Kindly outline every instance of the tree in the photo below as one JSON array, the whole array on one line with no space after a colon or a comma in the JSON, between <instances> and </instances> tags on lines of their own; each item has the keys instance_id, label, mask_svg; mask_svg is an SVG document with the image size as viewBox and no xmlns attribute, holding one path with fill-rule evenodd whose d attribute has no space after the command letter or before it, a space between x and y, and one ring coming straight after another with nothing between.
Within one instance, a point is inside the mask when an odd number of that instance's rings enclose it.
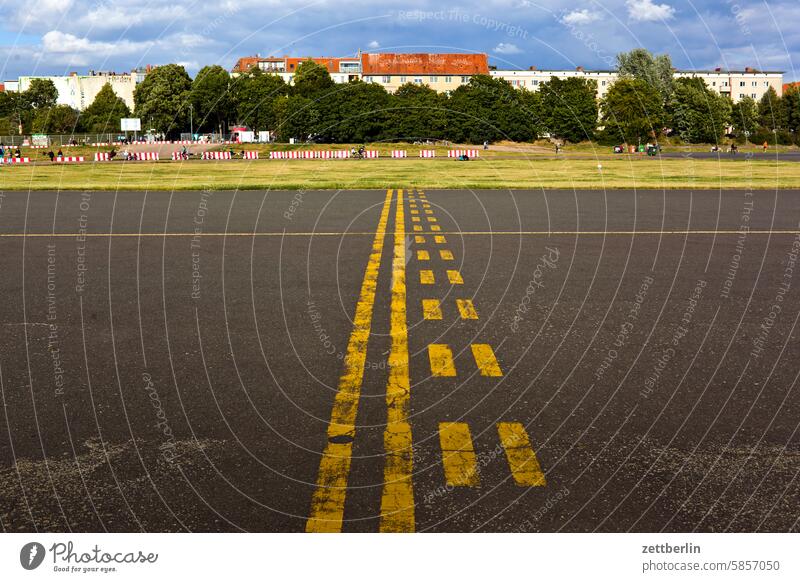
<instances>
[{"instance_id":1,"label":"tree","mask_svg":"<svg viewBox=\"0 0 800 582\"><path fill-rule=\"evenodd\" d=\"M244 124L256 130L274 130L278 123L275 107L276 100L288 94L288 87L281 77L271 74L266 74L256 68L250 73L241 75L234 80L232 86L232 99L237 122Z\"/></svg>"},{"instance_id":2,"label":"tree","mask_svg":"<svg viewBox=\"0 0 800 582\"><path fill-rule=\"evenodd\" d=\"M657 89L643 80L634 78L620 78L610 88L602 102L601 107L602 115L601 122L604 127L604 133L616 143L635 143L658 135L665 124L665 115L661 95Z\"/></svg>"},{"instance_id":3,"label":"tree","mask_svg":"<svg viewBox=\"0 0 800 582\"><path fill-rule=\"evenodd\" d=\"M313 101L305 97L294 95L279 98L275 104L275 110L278 120L277 131L279 141L288 142L290 138L306 141L315 137L319 121L319 114Z\"/></svg>"},{"instance_id":4,"label":"tree","mask_svg":"<svg viewBox=\"0 0 800 582\"><path fill-rule=\"evenodd\" d=\"M12 93L4 91L0 92L0 117L6 117L16 110L16 104Z\"/></svg>"},{"instance_id":5,"label":"tree","mask_svg":"<svg viewBox=\"0 0 800 582\"><path fill-rule=\"evenodd\" d=\"M331 92L314 102L314 108L318 113L318 124L316 132L320 140L337 143L366 143L380 139L386 127L390 98L384 87L378 84L355 81L337 86L336 91Z\"/></svg>"},{"instance_id":6,"label":"tree","mask_svg":"<svg viewBox=\"0 0 800 582\"><path fill-rule=\"evenodd\" d=\"M447 125L446 97L426 85L407 83L397 89L390 98L390 111L387 118L386 139L399 139L411 141L427 139L442 139Z\"/></svg>"},{"instance_id":7,"label":"tree","mask_svg":"<svg viewBox=\"0 0 800 582\"><path fill-rule=\"evenodd\" d=\"M227 71L218 65L202 67L191 84L190 100L193 110L194 127L199 131L217 131L222 134L231 111L232 101L231 97L230 76Z\"/></svg>"},{"instance_id":8,"label":"tree","mask_svg":"<svg viewBox=\"0 0 800 582\"><path fill-rule=\"evenodd\" d=\"M79 112L76 110L66 105L56 105L49 108L41 108L36 111L32 124L33 133L52 134L72 134L80 130L79 123Z\"/></svg>"},{"instance_id":9,"label":"tree","mask_svg":"<svg viewBox=\"0 0 800 582\"><path fill-rule=\"evenodd\" d=\"M335 84L330 75L325 67L311 60L307 60L299 64L293 78L292 94L311 99L318 99L325 95L333 89Z\"/></svg>"},{"instance_id":10,"label":"tree","mask_svg":"<svg viewBox=\"0 0 800 582\"><path fill-rule=\"evenodd\" d=\"M551 77L551 80L541 85L540 90L542 102L542 116L548 132L551 136L573 142L592 139L596 129L598 119L597 88L596 81L575 77L564 79Z\"/></svg>"},{"instance_id":11,"label":"tree","mask_svg":"<svg viewBox=\"0 0 800 582\"><path fill-rule=\"evenodd\" d=\"M120 131L120 119L130 117L130 111L124 100L115 93L110 83L106 83L98 93L93 101L81 114L82 124L86 131L92 133L107 133Z\"/></svg>"},{"instance_id":12,"label":"tree","mask_svg":"<svg viewBox=\"0 0 800 582\"><path fill-rule=\"evenodd\" d=\"M773 88L769 87L759 102L758 108L759 120L760 125L768 131L774 131L784 129L786 125L785 114L782 101Z\"/></svg>"},{"instance_id":13,"label":"tree","mask_svg":"<svg viewBox=\"0 0 800 582\"><path fill-rule=\"evenodd\" d=\"M468 84L462 85L452 92L446 104L449 110L447 136L451 141L473 143L492 142L505 139L521 141L531 140L535 136L534 118L527 113L523 105L528 102L520 91L513 88L508 82L485 75L476 75L471 78Z\"/></svg>"},{"instance_id":14,"label":"tree","mask_svg":"<svg viewBox=\"0 0 800 582\"><path fill-rule=\"evenodd\" d=\"M673 131L678 133L682 140L689 143L720 143L725 134L725 130L731 119L732 104L729 98L709 89L703 80L699 78L682 78L675 81L673 93L668 104L668 112L670 119L670 125Z\"/></svg>"},{"instance_id":15,"label":"tree","mask_svg":"<svg viewBox=\"0 0 800 582\"><path fill-rule=\"evenodd\" d=\"M793 135L795 142L800 136L800 87L794 85L787 90L782 97L784 114L786 127Z\"/></svg>"},{"instance_id":16,"label":"tree","mask_svg":"<svg viewBox=\"0 0 800 582\"><path fill-rule=\"evenodd\" d=\"M673 69L670 57L666 54L655 56L645 49L639 48L626 53L617 54L617 65L618 73L621 78L630 78L642 80L658 90L664 100L668 99L673 89Z\"/></svg>"},{"instance_id":17,"label":"tree","mask_svg":"<svg viewBox=\"0 0 800 582\"><path fill-rule=\"evenodd\" d=\"M755 100L750 97L745 97L732 106L731 123L735 131L739 136L744 137L754 134L758 127L759 122L758 105Z\"/></svg>"},{"instance_id":18,"label":"tree","mask_svg":"<svg viewBox=\"0 0 800 582\"><path fill-rule=\"evenodd\" d=\"M31 107L35 109L41 109L54 107L57 103L58 91L51 79L40 79L36 78L31 80L29 87L23 94L25 102Z\"/></svg>"},{"instance_id":19,"label":"tree","mask_svg":"<svg viewBox=\"0 0 800 582\"><path fill-rule=\"evenodd\" d=\"M135 114L142 119L146 129L152 129L165 134L175 133L187 129L189 118L188 104L191 86L191 80L183 67L175 64L170 64L154 68L137 87L134 91Z\"/></svg>"}]
</instances>

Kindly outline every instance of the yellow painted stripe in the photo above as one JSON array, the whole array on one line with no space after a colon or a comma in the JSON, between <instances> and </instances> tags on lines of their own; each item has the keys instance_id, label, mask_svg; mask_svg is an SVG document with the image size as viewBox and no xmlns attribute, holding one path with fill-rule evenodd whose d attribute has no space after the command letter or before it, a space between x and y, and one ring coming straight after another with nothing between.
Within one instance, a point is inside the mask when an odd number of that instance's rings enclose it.
<instances>
[{"instance_id":1,"label":"yellow painted stripe","mask_svg":"<svg viewBox=\"0 0 800 582\"><path fill-rule=\"evenodd\" d=\"M463 278L458 270L447 270L447 274L450 284L463 284Z\"/></svg>"},{"instance_id":2,"label":"yellow painted stripe","mask_svg":"<svg viewBox=\"0 0 800 582\"><path fill-rule=\"evenodd\" d=\"M434 237L435 243L440 244L445 244L446 242L446 240L445 236L441 235L435 235Z\"/></svg>"},{"instance_id":3,"label":"yellow painted stripe","mask_svg":"<svg viewBox=\"0 0 800 582\"><path fill-rule=\"evenodd\" d=\"M316 488L312 497L310 516L306 524L306 532L341 532L347 486L352 454L352 440L355 436L355 423L365 365L379 270L393 192L388 189L379 220L355 312L353 329L350 336L336 395L334 401L327 433L328 441L321 457ZM345 437L343 441L332 442L332 439Z\"/></svg>"},{"instance_id":4,"label":"yellow painted stripe","mask_svg":"<svg viewBox=\"0 0 800 582\"><path fill-rule=\"evenodd\" d=\"M477 460L469 428L466 423L458 423L444 422L439 424L439 432L444 472L447 484L451 486L479 486L480 482Z\"/></svg>"},{"instance_id":5,"label":"yellow painted stripe","mask_svg":"<svg viewBox=\"0 0 800 582\"><path fill-rule=\"evenodd\" d=\"M442 313L439 299L422 299L423 315L425 319L436 320L441 320L443 316L442 317Z\"/></svg>"},{"instance_id":6,"label":"yellow painted stripe","mask_svg":"<svg viewBox=\"0 0 800 582\"><path fill-rule=\"evenodd\" d=\"M413 225L413 230L418 232L421 231L422 231L422 226L420 225Z\"/></svg>"},{"instance_id":7,"label":"yellow painted stripe","mask_svg":"<svg viewBox=\"0 0 800 582\"><path fill-rule=\"evenodd\" d=\"M426 202L422 204L423 208L428 209L431 207L429 203Z\"/></svg>"},{"instance_id":8,"label":"yellow painted stripe","mask_svg":"<svg viewBox=\"0 0 800 582\"><path fill-rule=\"evenodd\" d=\"M430 344L428 347L429 357L431 368L431 372L433 376L445 377L456 376L456 372L451 349L446 344Z\"/></svg>"},{"instance_id":9,"label":"yellow painted stripe","mask_svg":"<svg viewBox=\"0 0 800 582\"><path fill-rule=\"evenodd\" d=\"M413 453L411 427L408 421L410 402L410 391L406 293L404 205L402 191L398 189L392 270L390 326L391 344L389 359L389 375L386 392L387 412L387 425L384 435L385 461L384 474L384 485L382 494L380 532L413 532L415 528L414 500L412 479L413 469Z\"/></svg>"},{"instance_id":10,"label":"yellow painted stripe","mask_svg":"<svg viewBox=\"0 0 800 582\"><path fill-rule=\"evenodd\" d=\"M503 375L494 353L490 345L486 344L472 344L471 347L476 364L482 376L487 376L498 377Z\"/></svg>"},{"instance_id":11,"label":"yellow painted stripe","mask_svg":"<svg viewBox=\"0 0 800 582\"><path fill-rule=\"evenodd\" d=\"M454 257L451 251L443 249L439 251L440 257L444 260L454 260Z\"/></svg>"},{"instance_id":12,"label":"yellow painted stripe","mask_svg":"<svg viewBox=\"0 0 800 582\"><path fill-rule=\"evenodd\" d=\"M441 231L441 226L439 225L431 225L430 227L431 231Z\"/></svg>"},{"instance_id":13,"label":"yellow painted stripe","mask_svg":"<svg viewBox=\"0 0 800 582\"><path fill-rule=\"evenodd\" d=\"M417 210L411 210L410 213L412 215L418 215L419 213L419 211Z\"/></svg>"},{"instance_id":14,"label":"yellow painted stripe","mask_svg":"<svg viewBox=\"0 0 800 582\"><path fill-rule=\"evenodd\" d=\"M427 219L427 220L429 223L433 223L437 222L437 218L436 218L432 216L428 216Z\"/></svg>"},{"instance_id":15,"label":"yellow painted stripe","mask_svg":"<svg viewBox=\"0 0 800 582\"><path fill-rule=\"evenodd\" d=\"M426 241L425 237L421 235L415 235L415 242L419 244L424 244Z\"/></svg>"},{"instance_id":16,"label":"yellow painted stripe","mask_svg":"<svg viewBox=\"0 0 800 582\"><path fill-rule=\"evenodd\" d=\"M478 319L478 315L476 310L471 299L457 299L456 301L459 312L462 319Z\"/></svg>"},{"instance_id":17,"label":"yellow painted stripe","mask_svg":"<svg viewBox=\"0 0 800 582\"><path fill-rule=\"evenodd\" d=\"M546 486L546 480L531 444L527 433L523 425L519 423L512 423L502 422L497 424L499 436L507 458L512 475L517 485L529 487Z\"/></svg>"},{"instance_id":18,"label":"yellow painted stripe","mask_svg":"<svg viewBox=\"0 0 800 582\"><path fill-rule=\"evenodd\" d=\"M434 284L435 280L434 275L432 270L420 270L420 284Z\"/></svg>"},{"instance_id":19,"label":"yellow painted stripe","mask_svg":"<svg viewBox=\"0 0 800 582\"><path fill-rule=\"evenodd\" d=\"M417 250L417 259L421 261L425 261L430 260L430 256L428 251L426 250Z\"/></svg>"},{"instance_id":20,"label":"yellow painted stripe","mask_svg":"<svg viewBox=\"0 0 800 582\"><path fill-rule=\"evenodd\" d=\"M420 222L420 217L418 216L414 216L411 218L412 222Z\"/></svg>"},{"instance_id":21,"label":"yellow painted stripe","mask_svg":"<svg viewBox=\"0 0 800 582\"><path fill-rule=\"evenodd\" d=\"M425 211L426 215L427 213L428 215L433 214L433 210L427 209Z\"/></svg>"}]
</instances>

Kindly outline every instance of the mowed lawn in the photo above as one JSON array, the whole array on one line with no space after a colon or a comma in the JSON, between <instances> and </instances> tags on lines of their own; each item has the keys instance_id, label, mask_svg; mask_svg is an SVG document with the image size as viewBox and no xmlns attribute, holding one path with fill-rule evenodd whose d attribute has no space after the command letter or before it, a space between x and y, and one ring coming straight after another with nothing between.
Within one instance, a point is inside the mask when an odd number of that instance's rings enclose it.
<instances>
[{"instance_id":1,"label":"mowed lawn","mask_svg":"<svg viewBox=\"0 0 800 582\"><path fill-rule=\"evenodd\" d=\"M82 189L127 190L245 189L368 189L410 186L422 188L526 189L539 187L592 189L599 188L734 188L749 189L800 188L800 162L761 160L668 159L626 156L601 159L548 158L514 159L479 159L463 162L445 158L428 159L322 160L266 160L126 162L108 162L53 165L43 162L28 165L0 166L0 190Z\"/></svg>"}]
</instances>

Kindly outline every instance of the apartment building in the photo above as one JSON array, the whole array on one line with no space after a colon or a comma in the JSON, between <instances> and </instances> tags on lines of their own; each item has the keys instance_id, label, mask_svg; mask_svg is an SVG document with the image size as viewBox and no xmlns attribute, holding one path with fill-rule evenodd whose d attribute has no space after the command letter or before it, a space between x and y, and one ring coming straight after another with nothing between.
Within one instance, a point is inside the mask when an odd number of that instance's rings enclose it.
<instances>
[{"instance_id":1,"label":"apartment building","mask_svg":"<svg viewBox=\"0 0 800 582\"><path fill-rule=\"evenodd\" d=\"M780 97L783 92L783 73L776 71L759 71L748 67L743 70L735 71L721 70L674 71L675 78L688 77L703 79L708 87L737 102L746 96L758 100L772 87ZM515 87L536 91L541 84L553 77L563 79L575 77L596 80L598 99L602 99L618 76L616 71L603 70L593 71L578 67L574 70L538 70L534 68L527 70L495 70L490 73L493 77L504 79Z\"/></svg>"},{"instance_id":2,"label":"apartment building","mask_svg":"<svg viewBox=\"0 0 800 582\"><path fill-rule=\"evenodd\" d=\"M52 81L58 92L57 103L70 106L81 111L89 106L106 83L110 83L115 93L124 100L128 107L134 109L133 93L136 85L142 81L147 73L147 69L139 69L129 73L123 73L92 71L85 75L80 75L75 72L65 76L21 76L17 84L16 90L23 92L27 90L34 79L46 79ZM6 82L7 91L10 83Z\"/></svg>"}]
</instances>

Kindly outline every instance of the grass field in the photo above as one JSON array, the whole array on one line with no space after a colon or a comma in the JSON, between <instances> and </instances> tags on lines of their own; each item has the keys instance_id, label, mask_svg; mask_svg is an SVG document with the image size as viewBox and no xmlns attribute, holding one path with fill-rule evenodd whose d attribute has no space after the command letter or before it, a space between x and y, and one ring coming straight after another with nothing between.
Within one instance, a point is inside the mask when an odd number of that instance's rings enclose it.
<instances>
[{"instance_id":1,"label":"grass field","mask_svg":"<svg viewBox=\"0 0 800 582\"><path fill-rule=\"evenodd\" d=\"M121 190L144 189L173 190L200 189L351 189L414 186L425 188L592 188L695 188L699 189L730 188L772 189L777 188L800 188L800 163L769 160L658 159L622 156L608 159L483 159L461 162L445 158L427 159L325 160L241 160L223 161L86 163L77 165L52 165L48 163L0 167L0 190L86 189Z\"/></svg>"}]
</instances>

